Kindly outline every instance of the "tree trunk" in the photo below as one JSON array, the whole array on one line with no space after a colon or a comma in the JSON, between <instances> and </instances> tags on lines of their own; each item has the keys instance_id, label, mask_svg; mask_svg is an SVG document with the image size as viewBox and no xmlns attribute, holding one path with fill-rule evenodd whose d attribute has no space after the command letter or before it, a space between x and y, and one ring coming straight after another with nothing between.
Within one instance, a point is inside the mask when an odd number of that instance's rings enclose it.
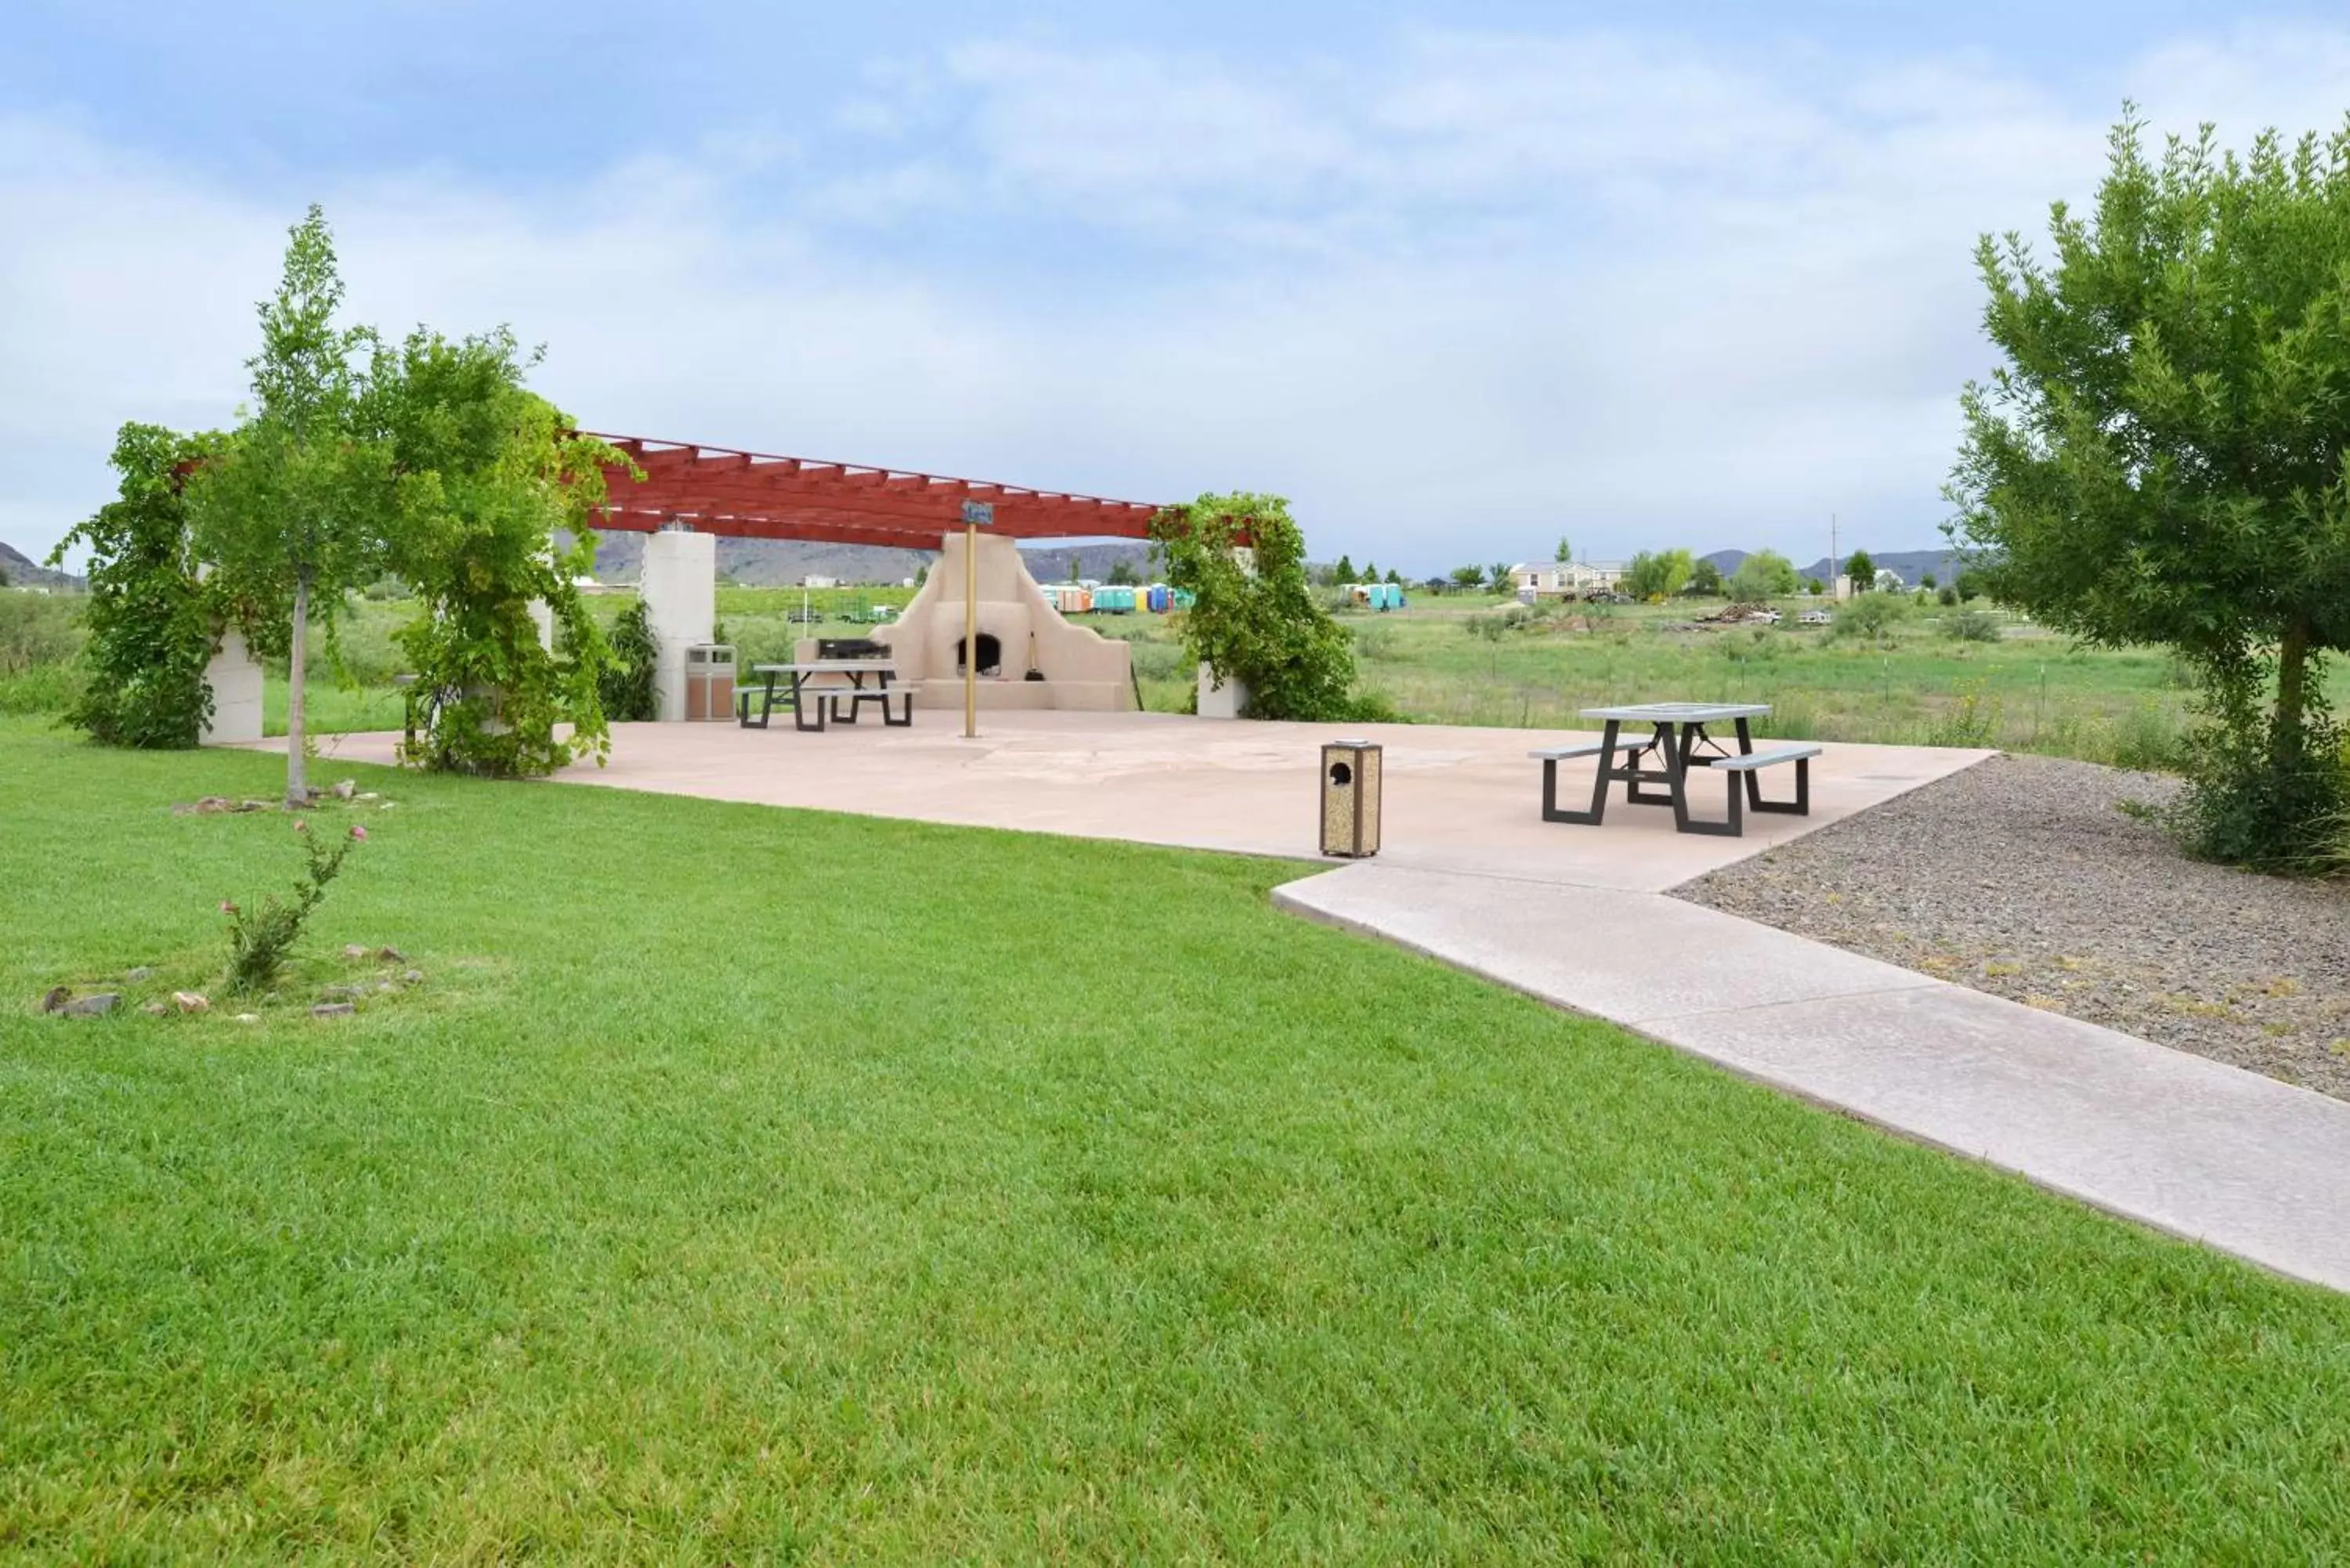
<instances>
[{"instance_id":1,"label":"tree trunk","mask_svg":"<svg viewBox=\"0 0 2350 1568\"><path fill-rule=\"evenodd\" d=\"M289 807L301 808L309 804L306 775L306 731L305 715L307 628L311 574L306 569L296 573L289 649L289 686L287 717L287 777L286 800Z\"/></svg>"},{"instance_id":2,"label":"tree trunk","mask_svg":"<svg viewBox=\"0 0 2350 1568\"><path fill-rule=\"evenodd\" d=\"M2307 670L2311 634L2306 620L2296 619L2286 629L2279 646L2278 684L2272 748L2298 756L2303 750L2301 731L2307 702Z\"/></svg>"}]
</instances>

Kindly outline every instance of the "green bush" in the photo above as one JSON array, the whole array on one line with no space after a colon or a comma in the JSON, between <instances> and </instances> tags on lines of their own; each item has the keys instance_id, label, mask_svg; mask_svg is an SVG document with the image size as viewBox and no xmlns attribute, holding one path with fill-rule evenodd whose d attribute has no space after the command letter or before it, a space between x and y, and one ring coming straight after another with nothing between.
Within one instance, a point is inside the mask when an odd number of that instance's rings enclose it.
<instances>
[{"instance_id":1,"label":"green bush","mask_svg":"<svg viewBox=\"0 0 2350 1568\"><path fill-rule=\"evenodd\" d=\"M1957 614L1943 618L1942 628L1944 635L1956 640L1973 642L1997 642L2002 638L2002 628L1997 617L1985 611L1961 608Z\"/></svg>"},{"instance_id":2,"label":"green bush","mask_svg":"<svg viewBox=\"0 0 2350 1568\"><path fill-rule=\"evenodd\" d=\"M638 722L656 719L656 668L658 647L645 602L640 597L625 608L614 623L608 639L608 660L598 678L601 704L607 720L614 722Z\"/></svg>"},{"instance_id":3,"label":"green bush","mask_svg":"<svg viewBox=\"0 0 2350 1568\"><path fill-rule=\"evenodd\" d=\"M1279 496L1236 493L1201 496L1194 504L1162 510L1152 522L1152 537L1167 564L1170 585L1195 595L1193 607L1177 618L1178 631L1194 661L1207 663L1221 680L1236 679L1246 687L1250 718L1314 722L1370 718L1366 699L1357 698L1354 644L1347 632L1315 600L1305 569L1303 536ZM1233 552L1245 545L1251 564L1244 567Z\"/></svg>"},{"instance_id":4,"label":"green bush","mask_svg":"<svg viewBox=\"0 0 2350 1568\"><path fill-rule=\"evenodd\" d=\"M1909 617L1911 607L1907 599L1895 594L1870 592L1858 595L1839 608L1826 635L1835 640L1861 639L1875 642L1889 641L1896 628Z\"/></svg>"}]
</instances>

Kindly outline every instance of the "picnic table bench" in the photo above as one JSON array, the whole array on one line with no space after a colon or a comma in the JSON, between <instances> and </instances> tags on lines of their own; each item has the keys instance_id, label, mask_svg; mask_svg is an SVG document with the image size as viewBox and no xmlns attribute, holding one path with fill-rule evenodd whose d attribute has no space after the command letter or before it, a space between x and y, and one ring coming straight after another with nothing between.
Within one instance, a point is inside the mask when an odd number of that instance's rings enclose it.
<instances>
[{"instance_id":1,"label":"picnic table bench","mask_svg":"<svg viewBox=\"0 0 2350 1568\"><path fill-rule=\"evenodd\" d=\"M861 704L879 705L885 726L910 727L912 692L906 689L890 690L897 670L893 661L869 659L832 659L802 662L754 665L752 672L759 680L738 689L737 713L739 727L767 729L774 710L782 702L788 702L797 730L822 732L827 723L855 724ZM892 701L899 704L899 716L891 716ZM814 723L809 722L812 699Z\"/></svg>"},{"instance_id":2,"label":"picnic table bench","mask_svg":"<svg viewBox=\"0 0 2350 1568\"><path fill-rule=\"evenodd\" d=\"M1610 784L1624 782L1627 803L1670 806L1679 831L1691 834L1742 836L1744 812L1809 815L1809 761L1823 752L1817 743L1791 743L1759 752L1753 746L1748 722L1769 714L1768 704L1714 704L1668 702L1586 709L1581 716L1605 724L1601 741L1535 750L1528 755L1544 763L1543 815L1545 821L1594 826L1602 824ZM1711 821L1691 815L1687 781L1695 767L1710 767L1725 774L1728 784L1727 820ZM1558 769L1561 763L1596 755L1600 761L1588 809L1567 810L1558 805ZM1759 775L1763 770L1788 763L1795 767L1795 795L1792 801L1771 801L1762 795ZM1705 727L1727 722L1733 725L1737 750L1725 748ZM1619 733L1625 723L1649 725L1651 734L1627 737ZM1643 786L1664 785L1662 794Z\"/></svg>"}]
</instances>

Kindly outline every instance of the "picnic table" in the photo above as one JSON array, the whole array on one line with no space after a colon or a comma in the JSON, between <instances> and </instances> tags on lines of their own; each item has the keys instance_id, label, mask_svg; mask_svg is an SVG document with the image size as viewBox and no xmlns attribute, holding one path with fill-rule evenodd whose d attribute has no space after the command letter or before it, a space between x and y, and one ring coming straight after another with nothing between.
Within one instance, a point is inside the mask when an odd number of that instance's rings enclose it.
<instances>
[{"instance_id":1,"label":"picnic table","mask_svg":"<svg viewBox=\"0 0 2350 1568\"><path fill-rule=\"evenodd\" d=\"M911 726L911 691L889 689L897 671L893 661L868 659L833 659L803 662L754 665L752 672L760 681L738 691L737 709L739 727L766 729L780 695L787 695L797 730L822 732L827 726L827 713L832 722L854 724L861 703L879 705L885 726ZM901 716L891 717L892 699L900 703ZM809 699L815 699L814 723L809 723ZM839 704L848 703L845 714Z\"/></svg>"},{"instance_id":2,"label":"picnic table","mask_svg":"<svg viewBox=\"0 0 2350 1568\"><path fill-rule=\"evenodd\" d=\"M1817 744L1794 744L1756 752L1749 721L1769 715L1769 704L1659 702L1584 709L1581 717L1604 723L1602 741L1536 751L1529 754L1544 763L1543 815L1545 821L1596 826L1603 821L1610 784L1623 782L1627 804L1670 806L1679 832L1732 836L1742 835L1742 810L1808 815L1808 765L1822 750ZM1690 771L1706 766L1726 774L1729 789L1727 820L1706 820L1692 815L1689 794ZM1557 768L1562 762L1596 754L1599 764L1587 810L1564 810L1557 803ZM1763 769L1789 763L1796 768L1796 797L1792 801L1768 801L1762 795L1759 774ZM1707 729L1726 722L1733 726L1734 752ZM1626 724L1649 726L1648 735L1624 736ZM1664 785L1661 794L1647 786Z\"/></svg>"}]
</instances>

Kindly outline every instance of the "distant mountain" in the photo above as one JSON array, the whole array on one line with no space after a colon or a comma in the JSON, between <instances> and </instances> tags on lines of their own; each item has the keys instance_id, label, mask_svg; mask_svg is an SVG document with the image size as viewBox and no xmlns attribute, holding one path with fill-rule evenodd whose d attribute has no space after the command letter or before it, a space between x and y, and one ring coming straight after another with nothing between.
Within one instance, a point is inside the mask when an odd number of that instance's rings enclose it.
<instances>
[{"instance_id":1,"label":"distant mountain","mask_svg":"<svg viewBox=\"0 0 2350 1568\"><path fill-rule=\"evenodd\" d=\"M66 591L86 591L88 583L82 578L47 567L27 557L8 545L0 542L0 576L15 586L39 587Z\"/></svg>"},{"instance_id":2,"label":"distant mountain","mask_svg":"<svg viewBox=\"0 0 2350 1568\"><path fill-rule=\"evenodd\" d=\"M794 587L808 576L830 577L844 584L876 586L898 585L937 560L937 552L798 541L721 537L716 542L717 570L723 579L748 587ZM1079 576L1106 580L1113 563L1124 559L1141 576L1150 546L1139 542L1073 545L1049 542L1022 545L1032 576L1042 581L1067 580L1074 556ZM644 535L635 532L598 532L595 576L603 582L631 583L640 576Z\"/></svg>"},{"instance_id":3,"label":"distant mountain","mask_svg":"<svg viewBox=\"0 0 2350 1568\"><path fill-rule=\"evenodd\" d=\"M1917 586L1926 573L1934 575L1939 585L1951 583L1963 564L1958 552L1948 548L1918 551L1869 552L1874 565L1879 569L1895 571L1907 585ZM1726 548L1700 557L1712 563L1725 578L1732 576L1750 552ZM1831 563L1824 556L1810 566L1798 568L1799 576L1825 583L1831 582Z\"/></svg>"}]
</instances>

